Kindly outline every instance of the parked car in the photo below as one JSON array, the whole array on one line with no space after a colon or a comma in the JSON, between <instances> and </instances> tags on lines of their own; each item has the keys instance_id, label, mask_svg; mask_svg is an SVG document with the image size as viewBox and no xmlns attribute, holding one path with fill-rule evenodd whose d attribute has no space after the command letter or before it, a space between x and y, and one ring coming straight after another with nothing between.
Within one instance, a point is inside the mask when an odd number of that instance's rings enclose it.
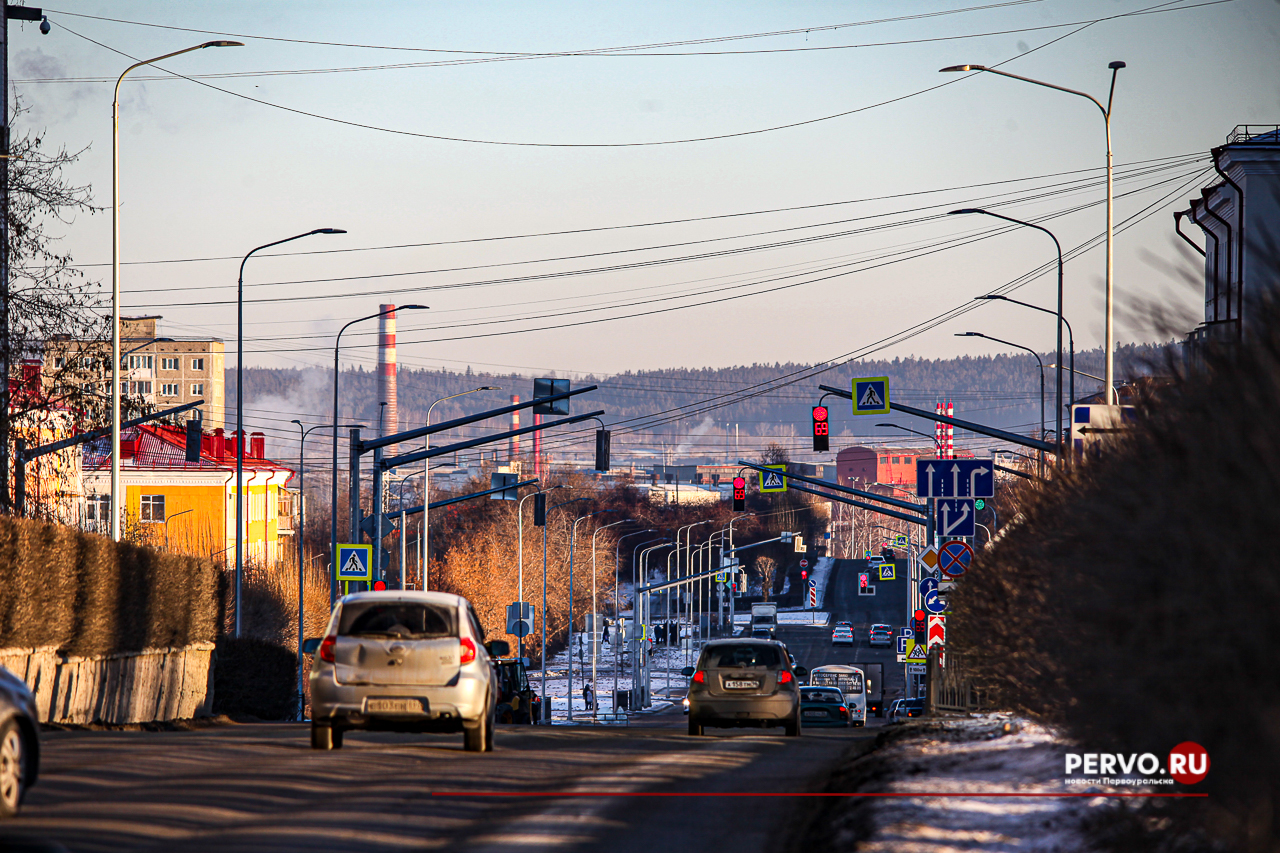
<instances>
[{"instance_id":1,"label":"parked car","mask_svg":"<svg viewBox=\"0 0 1280 853\"><path fill-rule=\"evenodd\" d=\"M498 639L485 645L483 630L469 602L463 597L441 592L373 591L344 596L335 607L324 639L308 639L303 649L315 652L310 675L312 710L311 744L314 749L340 749L345 731L355 729L424 732L432 731L463 732L466 751L483 752L493 749L493 728L499 684L489 657L510 654L509 644Z\"/></svg>"},{"instance_id":2,"label":"parked car","mask_svg":"<svg viewBox=\"0 0 1280 853\"><path fill-rule=\"evenodd\" d=\"M894 699L890 704L886 713L887 718L889 722L895 721L899 709L901 705L905 700L901 699Z\"/></svg>"},{"instance_id":3,"label":"parked car","mask_svg":"<svg viewBox=\"0 0 1280 853\"><path fill-rule=\"evenodd\" d=\"M696 667L684 667L683 674L690 678L688 731L690 735L702 735L705 727L734 727L738 726L783 727L787 736L798 736L801 732L799 679L808 676L806 668L794 664L785 646L778 642L748 639L710 641L702 650Z\"/></svg>"},{"instance_id":4,"label":"parked car","mask_svg":"<svg viewBox=\"0 0 1280 853\"><path fill-rule=\"evenodd\" d=\"M854 637L852 629L847 627L838 627L833 630L832 637L832 646L841 645L854 646Z\"/></svg>"},{"instance_id":5,"label":"parked car","mask_svg":"<svg viewBox=\"0 0 1280 853\"><path fill-rule=\"evenodd\" d=\"M850 726L850 715L841 689L833 687L803 687L801 693L800 717L804 726L825 726L846 727Z\"/></svg>"},{"instance_id":6,"label":"parked car","mask_svg":"<svg viewBox=\"0 0 1280 853\"><path fill-rule=\"evenodd\" d=\"M912 718L924 716L924 698L915 698L913 699L905 699L899 707L898 712L898 719Z\"/></svg>"},{"instance_id":7,"label":"parked car","mask_svg":"<svg viewBox=\"0 0 1280 853\"><path fill-rule=\"evenodd\" d=\"M36 782L39 766L38 716L33 693L23 680L0 666L0 818L8 818L17 814L28 790Z\"/></svg>"},{"instance_id":8,"label":"parked car","mask_svg":"<svg viewBox=\"0 0 1280 853\"><path fill-rule=\"evenodd\" d=\"M873 624L869 630L869 638L868 643L870 647L882 646L887 648L893 644L892 633L892 629L890 625L886 624Z\"/></svg>"}]
</instances>

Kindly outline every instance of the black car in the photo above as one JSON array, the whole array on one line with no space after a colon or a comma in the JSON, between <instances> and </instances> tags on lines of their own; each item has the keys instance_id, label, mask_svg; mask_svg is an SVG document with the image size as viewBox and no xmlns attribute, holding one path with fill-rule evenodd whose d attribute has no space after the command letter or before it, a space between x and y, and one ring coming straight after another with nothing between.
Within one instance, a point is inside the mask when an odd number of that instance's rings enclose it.
<instances>
[{"instance_id":1,"label":"black car","mask_svg":"<svg viewBox=\"0 0 1280 853\"><path fill-rule=\"evenodd\" d=\"M35 783L38 774L39 758L38 717L34 696L25 683L6 669L0 666L0 819L16 815L28 789Z\"/></svg>"},{"instance_id":2,"label":"black car","mask_svg":"<svg viewBox=\"0 0 1280 853\"><path fill-rule=\"evenodd\" d=\"M803 726L825 726L846 727L850 726L850 715L842 692L839 688L806 686L801 689L800 713Z\"/></svg>"},{"instance_id":3,"label":"black car","mask_svg":"<svg viewBox=\"0 0 1280 853\"><path fill-rule=\"evenodd\" d=\"M897 711L897 719L914 718L923 716L925 711L924 700L923 698L904 699Z\"/></svg>"}]
</instances>

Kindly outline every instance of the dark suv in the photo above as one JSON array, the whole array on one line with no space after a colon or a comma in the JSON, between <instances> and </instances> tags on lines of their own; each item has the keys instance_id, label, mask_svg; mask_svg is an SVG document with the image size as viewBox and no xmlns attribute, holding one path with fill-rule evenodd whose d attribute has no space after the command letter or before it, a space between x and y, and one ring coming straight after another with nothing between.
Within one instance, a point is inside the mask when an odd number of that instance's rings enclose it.
<instances>
[{"instance_id":1,"label":"dark suv","mask_svg":"<svg viewBox=\"0 0 1280 853\"><path fill-rule=\"evenodd\" d=\"M805 668L794 664L784 645L775 641L742 638L709 642L704 648L695 667L686 667L682 672L689 678L689 735L702 735L704 727L783 727L788 737L801 734L799 679L809 675Z\"/></svg>"}]
</instances>

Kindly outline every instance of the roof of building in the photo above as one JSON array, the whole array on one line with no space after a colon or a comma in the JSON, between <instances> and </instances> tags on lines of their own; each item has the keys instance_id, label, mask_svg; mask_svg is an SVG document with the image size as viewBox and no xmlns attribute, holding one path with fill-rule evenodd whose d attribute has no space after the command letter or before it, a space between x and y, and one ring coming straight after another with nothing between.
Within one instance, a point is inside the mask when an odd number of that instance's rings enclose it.
<instances>
[{"instance_id":1,"label":"roof of building","mask_svg":"<svg viewBox=\"0 0 1280 853\"><path fill-rule=\"evenodd\" d=\"M234 470L236 463L236 445L234 434L227 436L221 428L203 435L199 462L187 462L185 456L186 432L184 428L161 424L145 424L121 431L121 459L137 468L153 468L199 470ZM246 446L243 462L245 470L273 470L294 472L292 468L253 451L264 443L263 433L252 433ZM110 437L87 443L83 462L85 470L98 470L110 465Z\"/></svg>"}]
</instances>

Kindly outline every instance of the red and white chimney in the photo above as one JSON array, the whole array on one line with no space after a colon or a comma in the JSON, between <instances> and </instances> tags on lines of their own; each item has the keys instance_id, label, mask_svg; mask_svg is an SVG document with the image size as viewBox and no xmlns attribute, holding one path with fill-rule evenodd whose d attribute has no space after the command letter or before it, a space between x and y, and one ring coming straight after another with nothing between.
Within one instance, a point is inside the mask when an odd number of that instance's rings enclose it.
<instances>
[{"instance_id":1,"label":"red and white chimney","mask_svg":"<svg viewBox=\"0 0 1280 853\"><path fill-rule=\"evenodd\" d=\"M396 373L396 325L394 305L382 304L380 310L387 313L380 317L379 324L378 402L386 402L385 412L382 420L381 438L398 432Z\"/></svg>"},{"instance_id":2,"label":"red and white chimney","mask_svg":"<svg viewBox=\"0 0 1280 853\"><path fill-rule=\"evenodd\" d=\"M520 443L519 436L514 436L509 439L508 454L508 462L511 463L518 459L520 451ZM513 431L520 428L520 415L519 410L511 412L511 428ZM511 395L511 404L515 405L519 403L520 399L518 395Z\"/></svg>"}]
</instances>

